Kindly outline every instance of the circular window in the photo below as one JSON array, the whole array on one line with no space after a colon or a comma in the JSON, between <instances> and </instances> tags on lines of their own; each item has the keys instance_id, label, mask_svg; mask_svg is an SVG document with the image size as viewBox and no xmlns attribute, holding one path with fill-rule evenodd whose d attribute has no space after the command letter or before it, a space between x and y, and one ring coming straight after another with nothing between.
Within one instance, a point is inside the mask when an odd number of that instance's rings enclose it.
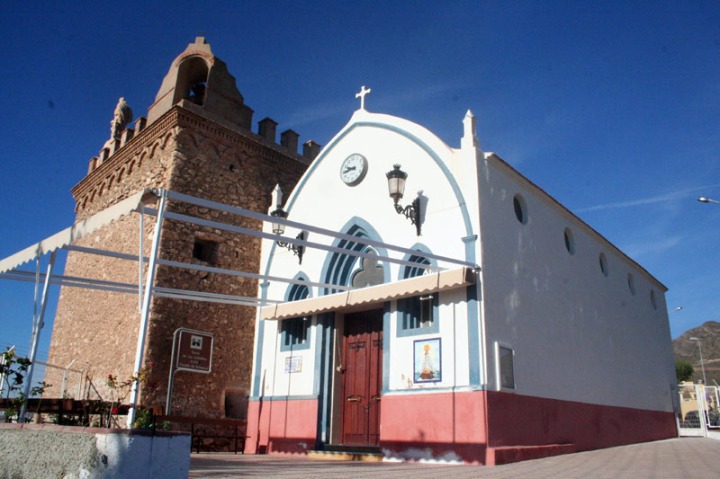
<instances>
[{"instance_id":1,"label":"circular window","mask_svg":"<svg viewBox=\"0 0 720 479\"><path fill-rule=\"evenodd\" d=\"M629 272L627 279L630 292L634 295L636 294L636 290L635 283L633 275Z\"/></svg>"},{"instance_id":2,"label":"circular window","mask_svg":"<svg viewBox=\"0 0 720 479\"><path fill-rule=\"evenodd\" d=\"M650 298L653 309L657 310L657 308L658 308L656 295L654 290L653 289L650 293Z\"/></svg>"},{"instance_id":3,"label":"circular window","mask_svg":"<svg viewBox=\"0 0 720 479\"><path fill-rule=\"evenodd\" d=\"M604 253L600 253L599 260L600 268L603 274L607 277L609 273L607 259Z\"/></svg>"},{"instance_id":4,"label":"circular window","mask_svg":"<svg viewBox=\"0 0 720 479\"><path fill-rule=\"evenodd\" d=\"M574 255L575 251L575 243L572 231L568 228L567 227L564 231L564 240L567 251L572 255Z\"/></svg>"},{"instance_id":5,"label":"circular window","mask_svg":"<svg viewBox=\"0 0 720 479\"><path fill-rule=\"evenodd\" d=\"M524 199L520 194L516 194L513 199L513 204L516 217L520 223L525 224L527 223L527 207L526 203Z\"/></svg>"}]
</instances>

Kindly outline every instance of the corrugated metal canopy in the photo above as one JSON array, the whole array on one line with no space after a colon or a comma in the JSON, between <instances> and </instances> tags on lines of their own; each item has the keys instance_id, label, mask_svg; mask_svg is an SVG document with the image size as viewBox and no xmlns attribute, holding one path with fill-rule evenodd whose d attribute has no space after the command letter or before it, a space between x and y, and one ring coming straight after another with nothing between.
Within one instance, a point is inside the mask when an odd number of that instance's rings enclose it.
<instances>
[{"instance_id":1,"label":"corrugated metal canopy","mask_svg":"<svg viewBox=\"0 0 720 479\"><path fill-rule=\"evenodd\" d=\"M346 291L325 296L277 304L261 308L261 318L267 320L278 320L305 316L330 311L340 311L358 306L432 293L459 288L475 283L476 270L466 267L442 271L395 282Z\"/></svg>"},{"instance_id":2,"label":"corrugated metal canopy","mask_svg":"<svg viewBox=\"0 0 720 479\"><path fill-rule=\"evenodd\" d=\"M69 245L75 241L126 215L138 210L144 199L151 195L155 196L151 190L146 190L137 193L100 212L65 229L33 245L10 256L0 260L0 274L10 271L38 257Z\"/></svg>"}]
</instances>

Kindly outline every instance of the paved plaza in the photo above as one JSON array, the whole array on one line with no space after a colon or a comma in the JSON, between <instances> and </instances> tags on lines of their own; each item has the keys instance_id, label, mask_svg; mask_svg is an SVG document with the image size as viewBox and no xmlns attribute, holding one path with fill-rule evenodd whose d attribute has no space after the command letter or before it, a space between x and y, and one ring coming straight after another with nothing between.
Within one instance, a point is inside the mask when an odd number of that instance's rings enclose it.
<instances>
[{"instance_id":1,"label":"paved plaza","mask_svg":"<svg viewBox=\"0 0 720 479\"><path fill-rule=\"evenodd\" d=\"M407 478L417 479L434 478L460 479L469 478L606 478L610 479L629 478L635 479L656 478L676 479L680 478L703 479L720 476L720 441L702 438L678 438L667 440L571 454L493 467L410 463L370 463L309 460L303 456L293 457L261 455L241 455L208 453L192 454L190 478L225 478L246 477L255 479L284 477L293 478Z\"/></svg>"}]
</instances>

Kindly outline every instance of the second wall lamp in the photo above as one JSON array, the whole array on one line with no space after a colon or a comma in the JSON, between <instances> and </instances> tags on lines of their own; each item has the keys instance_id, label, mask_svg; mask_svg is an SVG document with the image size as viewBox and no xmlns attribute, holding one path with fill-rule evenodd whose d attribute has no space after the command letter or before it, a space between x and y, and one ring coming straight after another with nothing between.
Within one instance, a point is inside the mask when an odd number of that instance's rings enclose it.
<instances>
[{"instance_id":1,"label":"second wall lamp","mask_svg":"<svg viewBox=\"0 0 720 479\"><path fill-rule=\"evenodd\" d=\"M394 164L393 169L385 174L388 180L389 196L393 199L396 212L403 215L410 220L412 224L416 226L417 236L421 236L421 197L420 192L411 204L404 207L399 204L399 200L403 198L406 181L408 174L402 170L400 164Z\"/></svg>"},{"instance_id":2,"label":"second wall lamp","mask_svg":"<svg viewBox=\"0 0 720 479\"><path fill-rule=\"evenodd\" d=\"M281 208L282 200L282 192L279 186L277 184L274 192L275 200L275 204L276 208L269 214L275 218L285 219L288 217L288 213ZM305 249L305 245L298 245L277 239L275 243L279 246L287 249L297 255L299 260L299 264L301 264ZM283 236L285 231L285 224L278 222L272 222L272 229L273 233L279 236ZM303 241L307 239L308 232L303 230L296 236L297 240Z\"/></svg>"}]
</instances>

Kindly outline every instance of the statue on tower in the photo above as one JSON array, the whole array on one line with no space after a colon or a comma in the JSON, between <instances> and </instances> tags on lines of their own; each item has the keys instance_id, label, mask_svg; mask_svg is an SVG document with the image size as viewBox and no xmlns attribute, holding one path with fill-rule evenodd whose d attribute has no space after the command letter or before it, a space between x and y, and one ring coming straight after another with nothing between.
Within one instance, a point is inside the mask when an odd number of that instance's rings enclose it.
<instances>
[{"instance_id":1,"label":"statue on tower","mask_svg":"<svg viewBox=\"0 0 720 479\"><path fill-rule=\"evenodd\" d=\"M120 97L114 111L114 116L110 123L111 127L111 140L115 139L119 139L122 132L125 128L133 119L133 114L131 109L124 97Z\"/></svg>"}]
</instances>

